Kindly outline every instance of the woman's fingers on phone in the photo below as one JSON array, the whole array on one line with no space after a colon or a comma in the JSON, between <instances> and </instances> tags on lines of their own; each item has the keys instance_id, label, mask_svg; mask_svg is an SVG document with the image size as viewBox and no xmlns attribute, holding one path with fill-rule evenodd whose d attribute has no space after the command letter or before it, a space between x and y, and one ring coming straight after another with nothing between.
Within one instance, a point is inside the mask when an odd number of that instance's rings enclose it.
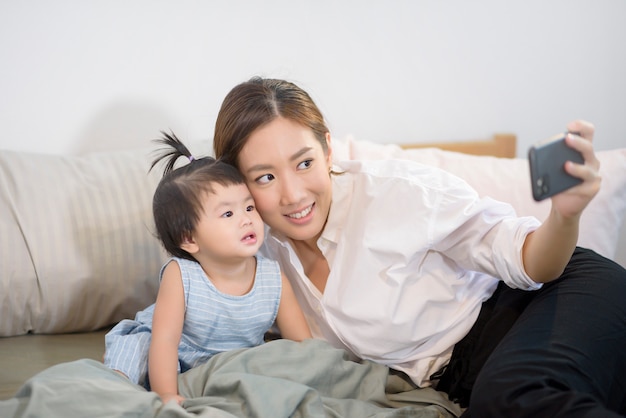
<instances>
[{"instance_id":1,"label":"woman's fingers on phone","mask_svg":"<svg viewBox=\"0 0 626 418\"><path fill-rule=\"evenodd\" d=\"M583 180L583 182L571 191L576 191L576 193L587 196L590 201L600 190L602 178L597 170L586 164L585 165L581 165L568 161L565 166L565 170L571 175L579 178Z\"/></svg>"},{"instance_id":2,"label":"woman's fingers on phone","mask_svg":"<svg viewBox=\"0 0 626 418\"><path fill-rule=\"evenodd\" d=\"M593 124L587 121L583 120L574 120L567 124L567 131L587 140L592 142L594 135L595 129Z\"/></svg>"},{"instance_id":3,"label":"woman's fingers on phone","mask_svg":"<svg viewBox=\"0 0 626 418\"><path fill-rule=\"evenodd\" d=\"M568 132L565 140L567 145L581 153L584 160L584 167L593 172L590 173L579 173L583 175L578 175L578 170L571 171L566 167L566 171L570 174L583 179L592 178L596 176L600 166L599 161L596 156L593 147L592 140L594 133L594 128L591 123L579 120L568 123ZM578 131L573 130L578 129Z\"/></svg>"},{"instance_id":4,"label":"woman's fingers on phone","mask_svg":"<svg viewBox=\"0 0 626 418\"><path fill-rule=\"evenodd\" d=\"M566 140L567 144L573 148L577 149L582 155L584 160L584 164L578 164L569 160L565 164L565 171L572 176L583 180L581 187L585 188L591 196L596 194L600 187L601 179L599 171L600 163L595 154L591 142L576 136L569 134Z\"/></svg>"}]
</instances>

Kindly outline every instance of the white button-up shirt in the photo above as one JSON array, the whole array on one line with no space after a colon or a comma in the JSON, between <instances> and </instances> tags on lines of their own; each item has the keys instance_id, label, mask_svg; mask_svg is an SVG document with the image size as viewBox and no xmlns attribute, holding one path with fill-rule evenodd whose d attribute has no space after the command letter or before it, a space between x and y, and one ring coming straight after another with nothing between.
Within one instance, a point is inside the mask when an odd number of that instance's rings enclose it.
<instances>
[{"instance_id":1,"label":"white button-up shirt","mask_svg":"<svg viewBox=\"0 0 626 418\"><path fill-rule=\"evenodd\" d=\"M405 372L420 386L429 386L429 376L448 363L454 345L465 336L476 320L483 302L491 296L500 277L510 287L532 290L541 287L524 272L520 251L527 234L538 227L539 221L534 218L518 218L510 205L488 199L480 199L475 191L462 180L439 169L403 160L347 161L336 164L334 170L343 174L333 174L333 196L329 218L317 244L329 263L330 273L323 295L308 279L296 254L286 238L270 230L262 252L279 261L282 269L291 282L314 336L346 350L356 357L375 361Z\"/></svg>"}]
</instances>

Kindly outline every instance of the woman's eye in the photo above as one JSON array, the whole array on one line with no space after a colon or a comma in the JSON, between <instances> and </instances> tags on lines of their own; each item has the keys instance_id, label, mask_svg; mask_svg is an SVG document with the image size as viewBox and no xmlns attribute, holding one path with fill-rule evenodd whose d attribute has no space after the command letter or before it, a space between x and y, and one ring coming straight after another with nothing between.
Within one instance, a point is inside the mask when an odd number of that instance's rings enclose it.
<instances>
[{"instance_id":1,"label":"woman's eye","mask_svg":"<svg viewBox=\"0 0 626 418\"><path fill-rule=\"evenodd\" d=\"M255 182L262 185L267 184L275 178L272 174L266 174L256 178Z\"/></svg>"},{"instance_id":2,"label":"woman's eye","mask_svg":"<svg viewBox=\"0 0 626 418\"><path fill-rule=\"evenodd\" d=\"M297 168L300 169L305 169L309 168L312 164L312 159L308 159L310 160L306 160L300 163Z\"/></svg>"},{"instance_id":3,"label":"woman's eye","mask_svg":"<svg viewBox=\"0 0 626 418\"><path fill-rule=\"evenodd\" d=\"M222 217L223 217L227 218L233 216L233 212L232 211L228 211L224 213L223 212Z\"/></svg>"}]
</instances>

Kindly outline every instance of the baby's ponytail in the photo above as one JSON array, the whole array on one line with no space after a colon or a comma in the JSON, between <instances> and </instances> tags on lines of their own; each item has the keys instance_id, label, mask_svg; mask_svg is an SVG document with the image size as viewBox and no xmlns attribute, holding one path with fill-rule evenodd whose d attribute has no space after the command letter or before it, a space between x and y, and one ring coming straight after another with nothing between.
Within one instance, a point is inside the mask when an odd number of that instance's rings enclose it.
<instances>
[{"instance_id":1,"label":"baby's ponytail","mask_svg":"<svg viewBox=\"0 0 626 418\"><path fill-rule=\"evenodd\" d=\"M166 146L160 150L163 152L155 158L150 167L149 171L151 171L157 164L163 160L166 160L166 164L164 169L163 176L169 174L174 168L176 161L181 157L186 157L190 163L194 162L196 160L189 150L177 137L173 132L169 133L161 131L163 137L153 140L155 142Z\"/></svg>"}]
</instances>

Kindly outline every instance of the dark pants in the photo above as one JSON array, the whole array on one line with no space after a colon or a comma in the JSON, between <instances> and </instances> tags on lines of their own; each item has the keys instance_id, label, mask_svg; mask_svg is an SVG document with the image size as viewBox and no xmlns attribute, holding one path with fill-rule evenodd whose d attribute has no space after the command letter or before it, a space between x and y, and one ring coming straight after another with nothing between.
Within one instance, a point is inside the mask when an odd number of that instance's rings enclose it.
<instances>
[{"instance_id":1,"label":"dark pants","mask_svg":"<svg viewBox=\"0 0 626 418\"><path fill-rule=\"evenodd\" d=\"M456 345L449 365L442 377L438 389L447 391L453 399L470 404L463 417L485 418L492 417L569 417L617 417L626 415L626 269L590 250L577 248L561 278L545 285L540 291L530 292L511 289L501 284L495 294L483 306L478 320L468 335Z\"/></svg>"}]
</instances>

